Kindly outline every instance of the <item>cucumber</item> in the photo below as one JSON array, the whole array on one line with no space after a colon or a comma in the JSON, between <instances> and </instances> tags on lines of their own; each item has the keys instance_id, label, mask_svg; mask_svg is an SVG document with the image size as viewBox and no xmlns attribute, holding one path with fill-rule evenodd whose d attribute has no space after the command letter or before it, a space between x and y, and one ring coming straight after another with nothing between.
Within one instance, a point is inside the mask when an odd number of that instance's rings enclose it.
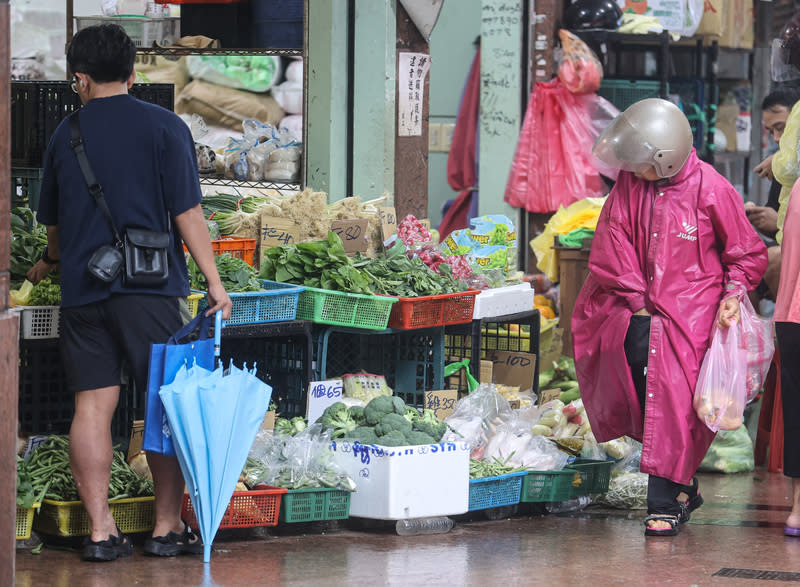
<instances>
[{"instance_id":1,"label":"cucumber","mask_svg":"<svg viewBox=\"0 0 800 587\"><path fill-rule=\"evenodd\" d=\"M580 392L577 387L570 390L562 391L559 397L560 401L564 403L565 405L571 402L580 398Z\"/></svg>"}]
</instances>

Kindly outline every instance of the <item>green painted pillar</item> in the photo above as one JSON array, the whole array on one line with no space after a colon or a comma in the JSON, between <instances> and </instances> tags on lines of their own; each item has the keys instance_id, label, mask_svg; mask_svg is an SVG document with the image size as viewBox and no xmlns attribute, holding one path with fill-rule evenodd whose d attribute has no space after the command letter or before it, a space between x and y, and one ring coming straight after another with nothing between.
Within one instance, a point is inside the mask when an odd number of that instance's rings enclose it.
<instances>
[{"instance_id":1,"label":"green painted pillar","mask_svg":"<svg viewBox=\"0 0 800 587\"><path fill-rule=\"evenodd\" d=\"M347 122L348 68L347 42L348 38L348 0L306 0L308 55L305 65L307 78L307 90L304 115L307 123L306 170L306 185L315 190L328 192L330 202L351 195L346 193L347 167L347 139L349 130Z\"/></svg>"},{"instance_id":2,"label":"green painted pillar","mask_svg":"<svg viewBox=\"0 0 800 587\"><path fill-rule=\"evenodd\" d=\"M396 36L396 0L355 0L355 51L353 67L354 101L353 128L353 194L365 200L394 193L395 156Z\"/></svg>"},{"instance_id":3,"label":"green painted pillar","mask_svg":"<svg viewBox=\"0 0 800 587\"><path fill-rule=\"evenodd\" d=\"M511 164L518 140L522 119L521 106L522 78L521 74L526 63L522 47L522 33L523 13L522 0L482 0L481 11L481 101L479 164L479 214L503 213L520 225L516 209L504 203L503 198Z\"/></svg>"}]
</instances>

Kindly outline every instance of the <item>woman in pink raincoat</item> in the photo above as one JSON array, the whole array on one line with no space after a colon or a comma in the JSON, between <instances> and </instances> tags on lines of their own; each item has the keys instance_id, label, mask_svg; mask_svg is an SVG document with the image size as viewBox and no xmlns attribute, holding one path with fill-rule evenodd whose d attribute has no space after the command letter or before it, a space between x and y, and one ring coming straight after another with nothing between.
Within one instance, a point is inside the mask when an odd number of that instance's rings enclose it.
<instances>
[{"instance_id":1,"label":"woman in pink raincoat","mask_svg":"<svg viewBox=\"0 0 800 587\"><path fill-rule=\"evenodd\" d=\"M646 535L672 535L702 501L694 474L715 436L696 415L692 405L694 389L715 321L723 328L738 319L739 298L759 283L767 264L766 249L745 215L742 196L711 166L699 160L693 148L691 128L684 114L672 103L657 98L639 101L620 114L597 140L593 153L605 163L622 170L599 218L589 261L590 273L578 297L572 319L575 361L582 395L597 440L602 442L626 435L642 441L641 471L649 474Z\"/></svg>"}]
</instances>

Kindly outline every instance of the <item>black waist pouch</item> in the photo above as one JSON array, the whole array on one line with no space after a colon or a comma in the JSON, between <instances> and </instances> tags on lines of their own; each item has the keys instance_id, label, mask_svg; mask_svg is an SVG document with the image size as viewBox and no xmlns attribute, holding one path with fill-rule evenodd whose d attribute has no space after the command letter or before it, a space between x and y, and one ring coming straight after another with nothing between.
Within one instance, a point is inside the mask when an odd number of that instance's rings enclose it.
<instances>
[{"instance_id":1,"label":"black waist pouch","mask_svg":"<svg viewBox=\"0 0 800 587\"><path fill-rule=\"evenodd\" d=\"M169 278L168 263L169 232L157 232L135 228L128 228L125 232L123 238L123 249L125 259L123 277L123 285L130 287L151 287L165 284Z\"/></svg>"}]
</instances>

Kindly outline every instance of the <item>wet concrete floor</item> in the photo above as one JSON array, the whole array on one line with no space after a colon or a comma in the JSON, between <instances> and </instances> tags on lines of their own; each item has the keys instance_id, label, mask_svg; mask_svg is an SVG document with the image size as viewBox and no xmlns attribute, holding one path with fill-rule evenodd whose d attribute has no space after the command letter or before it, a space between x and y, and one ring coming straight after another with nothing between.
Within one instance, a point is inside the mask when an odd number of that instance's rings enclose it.
<instances>
[{"instance_id":1,"label":"wet concrete floor","mask_svg":"<svg viewBox=\"0 0 800 587\"><path fill-rule=\"evenodd\" d=\"M705 504L675 538L643 536L643 510L616 510L593 506L575 514L543 515L531 510L490 522L479 514L470 520L459 520L449 534L399 537L389 525L357 525L353 522L223 531L216 538L211 562L204 565L200 556L185 556L169 559L150 558L141 553L142 536L134 536L135 555L110 563L82 563L77 551L44 547L38 555L30 551L36 537L16 550L16 586L92 587L144 585L148 586L353 585L476 585L664 585L772 585L800 581L800 539L783 536L783 522L790 508L790 483L783 475L758 469L754 472L735 475L699 474Z\"/></svg>"}]
</instances>

